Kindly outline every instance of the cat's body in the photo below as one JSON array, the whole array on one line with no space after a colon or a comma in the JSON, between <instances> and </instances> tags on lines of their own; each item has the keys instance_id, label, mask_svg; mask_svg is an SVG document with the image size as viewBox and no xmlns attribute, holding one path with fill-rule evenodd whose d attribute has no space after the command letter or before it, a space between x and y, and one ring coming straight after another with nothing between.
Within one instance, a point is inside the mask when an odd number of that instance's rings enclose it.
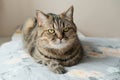
<instances>
[{"instance_id":1,"label":"cat's body","mask_svg":"<svg viewBox=\"0 0 120 80\"><path fill-rule=\"evenodd\" d=\"M79 63L83 56L83 49L80 43L80 40L78 39L76 26L75 25L73 21L73 6L66 11L67 12L60 14L62 15L51 14L53 13L47 14L45 14L39 11L37 11L37 17L35 18L28 19L23 26L22 33L23 33L23 37L25 42L25 46L26 46L31 56L39 63L41 63L47 65L53 72L58 73L65 73L66 71L64 68L64 66L71 66Z\"/></svg>"}]
</instances>

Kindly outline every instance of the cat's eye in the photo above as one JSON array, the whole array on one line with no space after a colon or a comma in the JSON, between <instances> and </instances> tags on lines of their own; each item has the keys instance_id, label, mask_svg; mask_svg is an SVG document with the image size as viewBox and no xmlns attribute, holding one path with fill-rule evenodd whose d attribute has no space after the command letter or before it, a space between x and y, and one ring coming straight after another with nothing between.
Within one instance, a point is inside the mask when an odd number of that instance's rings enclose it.
<instances>
[{"instance_id":1,"label":"cat's eye","mask_svg":"<svg viewBox=\"0 0 120 80\"><path fill-rule=\"evenodd\" d=\"M68 27L66 27L62 30L65 32L69 31L70 28Z\"/></svg>"},{"instance_id":2,"label":"cat's eye","mask_svg":"<svg viewBox=\"0 0 120 80\"><path fill-rule=\"evenodd\" d=\"M53 29L49 29L48 32L51 33L55 33L55 30Z\"/></svg>"}]
</instances>

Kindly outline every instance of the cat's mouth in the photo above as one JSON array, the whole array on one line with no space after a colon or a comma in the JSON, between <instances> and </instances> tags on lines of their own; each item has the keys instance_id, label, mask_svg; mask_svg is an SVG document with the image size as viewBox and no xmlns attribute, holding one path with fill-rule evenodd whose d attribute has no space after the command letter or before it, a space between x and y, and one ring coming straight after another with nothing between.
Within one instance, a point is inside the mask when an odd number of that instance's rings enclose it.
<instances>
[{"instance_id":1,"label":"cat's mouth","mask_svg":"<svg viewBox=\"0 0 120 80\"><path fill-rule=\"evenodd\" d=\"M52 44L60 45L64 43L64 42L60 40L61 41L57 41Z\"/></svg>"},{"instance_id":2,"label":"cat's mouth","mask_svg":"<svg viewBox=\"0 0 120 80\"><path fill-rule=\"evenodd\" d=\"M58 45L65 44L66 42L64 39L60 40L61 39L57 39L54 43Z\"/></svg>"},{"instance_id":3,"label":"cat's mouth","mask_svg":"<svg viewBox=\"0 0 120 80\"><path fill-rule=\"evenodd\" d=\"M56 48L57 49L64 48L69 44L64 40L57 40L53 42L51 42L49 43L51 48Z\"/></svg>"},{"instance_id":4,"label":"cat's mouth","mask_svg":"<svg viewBox=\"0 0 120 80\"><path fill-rule=\"evenodd\" d=\"M62 44L62 43L61 39L59 43Z\"/></svg>"},{"instance_id":5,"label":"cat's mouth","mask_svg":"<svg viewBox=\"0 0 120 80\"><path fill-rule=\"evenodd\" d=\"M49 47L56 49L61 49L66 47L68 45L66 44L61 43L59 44L51 44L51 46Z\"/></svg>"}]
</instances>

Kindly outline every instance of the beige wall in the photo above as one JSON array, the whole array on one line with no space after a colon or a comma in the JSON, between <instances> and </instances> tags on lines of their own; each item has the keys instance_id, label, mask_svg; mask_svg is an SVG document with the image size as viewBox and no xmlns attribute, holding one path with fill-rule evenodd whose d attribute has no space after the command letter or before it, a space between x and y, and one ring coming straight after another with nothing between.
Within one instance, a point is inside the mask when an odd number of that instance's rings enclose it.
<instances>
[{"instance_id":1,"label":"beige wall","mask_svg":"<svg viewBox=\"0 0 120 80\"><path fill-rule=\"evenodd\" d=\"M75 22L77 25L79 30L85 34L85 35L89 36L106 37L120 37L120 0L0 0L0 36L7 36L12 35L12 34L15 30L15 28L16 26L21 24L29 17L35 15L35 10L39 9L47 13L49 12L58 13L62 12L72 5L74 5L75 10L74 17Z\"/></svg>"}]
</instances>

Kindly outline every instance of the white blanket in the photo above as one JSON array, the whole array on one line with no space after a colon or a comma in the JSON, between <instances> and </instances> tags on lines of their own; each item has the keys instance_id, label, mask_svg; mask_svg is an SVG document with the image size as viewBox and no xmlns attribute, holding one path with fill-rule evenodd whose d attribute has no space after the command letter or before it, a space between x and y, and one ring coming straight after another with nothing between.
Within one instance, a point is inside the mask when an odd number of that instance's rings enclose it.
<instances>
[{"instance_id":1,"label":"white blanket","mask_svg":"<svg viewBox=\"0 0 120 80\"><path fill-rule=\"evenodd\" d=\"M120 80L120 43L118 45L118 43L120 40L120 39L110 39L92 38L80 37L80 39L81 39L85 49L86 55L81 63L75 66L70 67L66 67L66 69L69 71L65 74L56 74L50 71L46 66L36 63L29 55L25 50L23 46L21 34L14 34L11 41L4 44L0 47L0 80Z\"/></svg>"}]
</instances>

